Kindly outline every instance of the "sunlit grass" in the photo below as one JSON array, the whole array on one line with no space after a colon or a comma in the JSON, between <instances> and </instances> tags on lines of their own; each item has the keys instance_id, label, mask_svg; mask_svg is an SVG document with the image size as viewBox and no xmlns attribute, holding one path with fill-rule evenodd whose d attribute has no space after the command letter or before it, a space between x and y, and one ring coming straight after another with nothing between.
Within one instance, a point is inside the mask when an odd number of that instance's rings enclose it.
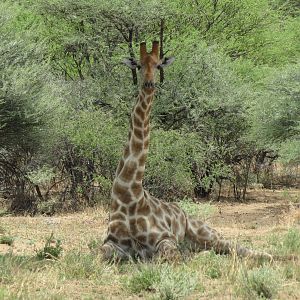
<instances>
[{"instance_id":1,"label":"sunlit grass","mask_svg":"<svg viewBox=\"0 0 300 300\"><path fill-rule=\"evenodd\" d=\"M212 216L216 211L216 207L213 205L209 203L196 203L192 201L193 200L189 198L185 198L179 202L178 203L178 204L188 215L200 218L202 220L206 220Z\"/></svg>"}]
</instances>

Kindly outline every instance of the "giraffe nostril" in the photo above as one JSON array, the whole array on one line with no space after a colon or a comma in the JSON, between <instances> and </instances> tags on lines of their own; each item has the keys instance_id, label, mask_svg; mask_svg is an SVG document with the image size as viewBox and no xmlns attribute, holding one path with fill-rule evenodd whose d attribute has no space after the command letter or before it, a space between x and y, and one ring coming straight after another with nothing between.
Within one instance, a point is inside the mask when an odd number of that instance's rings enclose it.
<instances>
[{"instance_id":1,"label":"giraffe nostril","mask_svg":"<svg viewBox=\"0 0 300 300\"><path fill-rule=\"evenodd\" d=\"M145 87L143 88L153 88L154 87L154 83L151 81L145 81L143 86Z\"/></svg>"}]
</instances>

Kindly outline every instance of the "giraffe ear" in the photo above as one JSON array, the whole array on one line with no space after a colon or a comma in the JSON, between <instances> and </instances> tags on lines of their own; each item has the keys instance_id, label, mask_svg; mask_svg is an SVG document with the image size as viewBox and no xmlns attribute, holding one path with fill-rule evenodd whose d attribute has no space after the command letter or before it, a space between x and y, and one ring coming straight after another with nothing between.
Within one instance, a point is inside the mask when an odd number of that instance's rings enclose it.
<instances>
[{"instance_id":1,"label":"giraffe ear","mask_svg":"<svg viewBox=\"0 0 300 300\"><path fill-rule=\"evenodd\" d=\"M168 66L172 64L175 59L175 57L169 57L171 58L164 57L166 58L163 58L161 62L157 67L158 69L167 67Z\"/></svg>"},{"instance_id":2,"label":"giraffe ear","mask_svg":"<svg viewBox=\"0 0 300 300\"><path fill-rule=\"evenodd\" d=\"M124 58L122 62L123 62L123 64L127 65L130 69L134 69L138 68L139 70L140 66L139 63L133 58Z\"/></svg>"}]
</instances>

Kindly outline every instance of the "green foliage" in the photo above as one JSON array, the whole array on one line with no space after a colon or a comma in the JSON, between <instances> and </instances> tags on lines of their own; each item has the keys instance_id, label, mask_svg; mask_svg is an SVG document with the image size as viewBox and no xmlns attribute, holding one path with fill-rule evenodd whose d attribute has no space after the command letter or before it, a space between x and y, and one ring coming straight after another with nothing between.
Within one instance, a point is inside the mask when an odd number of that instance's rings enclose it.
<instances>
[{"instance_id":1,"label":"green foliage","mask_svg":"<svg viewBox=\"0 0 300 300\"><path fill-rule=\"evenodd\" d=\"M31 182L38 185L50 183L51 179L52 179L55 177L55 173L53 169L46 166L43 166L40 168L27 173L27 175Z\"/></svg>"},{"instance_id":2,"label":"green foliage","mask_svg":"<svg viewBox=\"0 0 300 300\"><path fill-rule=\"evenodd\" d=\"M164 82L159 83L153 110L151 143L144 183L151 193L169 200L185 196L207 196L225 179L235 185L236 195L246 190L249 179L255 177L249 167L260 152L274 152L284 163L295 164L299 162L299 42L299 6L295 1L269 0L184 1L113 1L80 0L14 1L8 0L0 3L0 170L1 190L9 191L11 210L21 212L26 210L35 213L40 210L51 213L59 207L78 209L80 205L93 205L108 198L115 172L127 134L128 120L136 88L132 86L131 74L119 63L125 55L137 58L139 41L163 38L163 54L176 56L176 62L164 74ZM53 207L53 198L59 205Z\"/></svg>"},{"instance_id":3,"label":"green foliage","mask_svg":"<svg viewBox=\"0 0 300 300\"><path fill-rule=\"evenodd\" d=\"M166 197L183 195L192 193L193 185L193 176L191 172L191 167L192 159L201 159L201 155L200 150L197 146L197 138L194 134L182 133L176 130L162 131L164 130L153 130L151 137L151 141L149 158L147 164L147 172L145 178L145 184L154 194ZM173 194L176 189L176 195Z\"/></svg>"},{"instance_id":4,"label":"green foliage","mask_svg":"<svg viewBox=\"0 0 300 300\"><path fill-rule=\"evenodd\" d=\"M300 72L299 63L288 67L267 79L267 85L268 91L258 98L260 105L256 103L253 107L253 114L254 120L252 130L253 137L261 146L273 149L278 150L283 162L288 163L295 163L299 162L299 151L298 142L300 131L299 132L300 112L300 89L299 80Z\"/></svg>"},{"instance_id":5,"label":"green foliage","mask_svg":"<svg viewBox=\"0 0 300 300\"><path fill-rule=\"evenodd\" d=\"M54 235L52 232L51 234L47 239L43 248L44 249L39 250L36 255L39 260L50 259L57 259L61 256L63 248L62 248L61 244L62 244L60 240L58 239L54 239Z\"/></svg>"},{"instance_id":6,"label":"green foliage","mask_svg":"<svg viewBox=\"0 0 300 300\"><path fill-rule=\"evenodd\" d=\"M251 270L246 270L240 273L238 292L246 299L271 299L275 297L282 284L282 277L280 273L276 270L269 267L265 266Z\"/></svg>"}]
</instances>

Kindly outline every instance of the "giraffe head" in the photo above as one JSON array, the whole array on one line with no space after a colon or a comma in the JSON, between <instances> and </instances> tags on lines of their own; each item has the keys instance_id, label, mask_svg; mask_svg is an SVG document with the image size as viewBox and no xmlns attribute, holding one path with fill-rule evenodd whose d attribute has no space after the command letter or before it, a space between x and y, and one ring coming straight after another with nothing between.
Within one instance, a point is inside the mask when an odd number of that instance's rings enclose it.
<instances>
[{"instance_id":1,"label":"giraffe head","mask_svg":"<svg viewBox=\"0 0 300 300\"><path fill-rule=\"evenodd\" d=\"M155 83L155 74L157 69L163 68L169 65L174 61L174 57L159 59L159 42L155 41L152 44L152 48L151 52L147 53L146 43L142 42L140 45L140 58L139 62L132 58L128 58L123 61L129 68L134 69L139 69L141 74L141 86L146 89L154 89Z\"/></svg>"}]
</instances>

